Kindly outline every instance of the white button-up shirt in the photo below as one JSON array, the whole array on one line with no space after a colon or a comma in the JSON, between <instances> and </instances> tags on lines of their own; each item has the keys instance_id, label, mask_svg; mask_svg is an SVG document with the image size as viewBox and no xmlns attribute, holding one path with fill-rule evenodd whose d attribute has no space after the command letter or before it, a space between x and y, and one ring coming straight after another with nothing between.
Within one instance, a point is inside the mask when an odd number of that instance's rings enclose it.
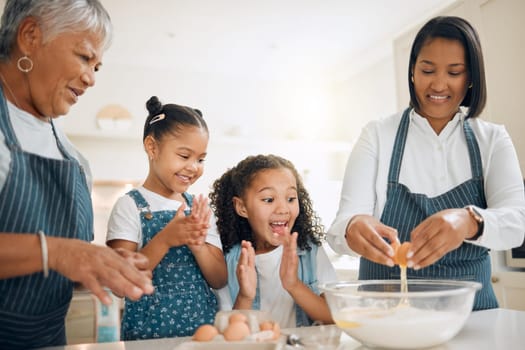
<instances>
[{"instance_id":1,"label":"white button-up shirt","mask_svg":"<svg viewBox=\"0 0 525 350\"><path fill-rule=\"evenodd\" d=\"M516 152L509 135L503 125L498 125L475 118L469 121L479 146L483 165L484 186L488 209L478 209L485 221L483 234L478 240L470 243L496 250L504 250L521 245L525 232L525 196L523 180ZM388 118L370 122L363 130L350 155L344 176L339 209L327 235L330 246L338 253L355 255L347 245L344 236L349 219L358 214L368 214L380 219L386 200L387 184L392 150L402 113L398 113ZM437 196L472 178L469 154L463 128L466 110L459 111L438 136L426 120L412 110L410 114L410 123L400 171L399 182L407 186L414 193L421 193L431 197Z\"/></svg>"}]
</instances>

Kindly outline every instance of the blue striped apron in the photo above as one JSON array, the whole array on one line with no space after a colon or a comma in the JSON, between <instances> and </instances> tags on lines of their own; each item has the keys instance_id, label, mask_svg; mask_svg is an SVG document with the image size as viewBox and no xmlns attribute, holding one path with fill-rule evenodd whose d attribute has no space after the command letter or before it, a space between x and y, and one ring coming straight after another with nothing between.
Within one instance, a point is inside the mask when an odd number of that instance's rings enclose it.
<instances>
[{"instance_id":1,"label":"blue striped apron","mask_svg":"<svg viewBox=\"0 0 525 350\"><path fill-rule=\"evenodd\" d=\"M447 192L436 197L430 198L423 194L413 193L405 186L399 183L399 177L406 139L410 121L409 114L409 108L403 114L397 133L391 159L388 179L387 198L380 222L398 229L400 242L410 241L410 233L421 221L439 211L451 208L461 208L470 204L483 208L487 207L484 191L481 156L478 143L467 119L463 123L463 129L467 144L473 177ZM419 270L407 269L407 279L448 279L478 281L484 286L476 294L473 310L479 310L499 307L491 283L491 264L487 248L465 243L458 248L448 253L431 266ZM359 279L400 279L400 270L398 266L392 268L372 262L361 256L359 274Z\"/></svg>"},{"instance_id":2,"label":"blue striped apron","mask_svg":"<svg viewBox=\"0 0 525 350\"><path fill-rule=\"evenodd\" d=\"M52 121L51 123L58 147L65 159L61 160L45 158L22 150L12 127L3 93L0 88L0 127L11 156L10 168L4 186L0 193L0 232L14 232L22 234L33 234L41 230L48 236L74 238L89 241L93 240L93 213L90 195L83 169L77 161L67 153L57 136ZM54 271L50 271L49 278L44 278L41 272L19 277L0 280L0 349L24 349L47 346L62 345L66 344L65 329L65 318L72 295L73 283L63 276Z\"/></svg>"},{"instance_id":3,"label":"blue striped apron","mask_svg":"<svg viewBox=\"0 0 525 350\"><path fill-rule=\"evenodd\" d=\"M121 340L132 340L184 336L191 336L201 324L213 324L218 307L217 299L204 277L191 251L187 246L171 247L168 252L154 269L152 281L156 291L151 295L144 295L139 301L132 301L126 298L121 330ZM173 219L176 211L172 210L166 210L151 212L145 198L137 190L133 190L128 193L134 200L141 215L142 242L144 246ZM182 193L190 209L192 205L192 197L186 193ZM189 214L190 210L186 209L185 214Z\"/></svg>"}]
</instances>

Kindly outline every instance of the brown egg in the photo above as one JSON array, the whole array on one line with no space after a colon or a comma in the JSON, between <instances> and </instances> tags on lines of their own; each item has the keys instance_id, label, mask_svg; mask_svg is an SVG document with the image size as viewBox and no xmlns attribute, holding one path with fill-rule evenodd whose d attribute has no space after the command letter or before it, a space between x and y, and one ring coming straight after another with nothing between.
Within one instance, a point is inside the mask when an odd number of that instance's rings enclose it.
<instances>
[{"instance_id":1,"label":"brown egg","mask_svg":"<svg viewBox=\"0 0 525 350\"><path fill-rule=\"evenodd\" d=\"M219 334L217 328L212 325L208 324L204 324L199 327L195 332L192 338L192 340L197 341L210 341L216 336Z\"/></svg>"},{"instance_id":2,"label":"brown egg","mask_svg":"<svg viewBox=\"0 0 525 350\"><path fill-rule=\"evenodd\" d=\"M224 339L228 341L235 341L242 340L246 337L250 335L250 330L248 326L245 322L232 322L234 323L230 323L223 333Z\"/></svg>"},{"instance_id":3,"label":"brown egg","mask_svg":"<svg viewBox=\"0 0 525 350\"><path fill-rule=\"evenodd\" d=\"M229 321L228 319L229 324L236 322L242 322L246 323L248 319L247 320L247 316L241 313L237 312L238 313L232 313L229 317Z\"/></svg>"},{"instance_id":4,"label":"brown egg","mask_svg":"<svg viewBox=\"0 0 525 350\"><path fill-rule=\"evenodd\" d=\"M274 321L273 327L274 337L273 335L273 340L277 340L280 336L281 335L279 323L275 322Z\"/></svg>"},{"instance_id":5,"label":"brown egg","mask_svg":"<svg viewBox=\"0 0 525 350\"><path fill-rule=\"evenodd\" d=\"M403 267L407 265L407 258L406 256L411 246L411 242L405 241L407 242L403 242L400 246L395 249L394 262L399 265Z\"/></svg>"},{"instance_id":6,"label":"brown egg","mask_svg":"<svg viewBox=\"0 0 525 350\"><path fill-rule=\"evenodd\" d=\"M269 330L273 330L274 325L273 324L271 321L262 321L264 322L260 323L259 327L261 331Z\"/></svg>"},{"instance_id":7,"label":"brown egg","mask_svg":"<svg viewBox=\"0 0 525 350\"><path fill-rule=\"evenodd\" d=\"M280 336L280 327L278 323L277 322L269 321L264 321L260 323L259 327L261 331L267 331L269 330L273 332L273 335L272 340L277 340Z\"/></svg>"}]
</instances>

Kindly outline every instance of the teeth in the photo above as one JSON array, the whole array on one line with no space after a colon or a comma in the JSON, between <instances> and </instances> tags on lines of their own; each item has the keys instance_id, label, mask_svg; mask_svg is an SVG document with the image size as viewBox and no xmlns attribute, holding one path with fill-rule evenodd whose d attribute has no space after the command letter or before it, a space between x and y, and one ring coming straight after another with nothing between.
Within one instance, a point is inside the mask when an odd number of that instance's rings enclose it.
<instances>
[{"instance_id":1,"label":"teeth","mask_svg":"<svg viewBox=\"0 0 525 350\"><path fill-rule=\"evenodd\" d=\"M286 225L286 222L272 222L271 225L280 226Z\"/></svg>"},{"instance_id":2,"label":"teeth","mask_svg":"<svg viewBox=\"0 0 525 350\"><path fill-rule=\"evenodd\" d=\"M430 98L439 100L443 100L447 98L447 96L442 96L430 95Z\"/></svg>"}]
</instances>

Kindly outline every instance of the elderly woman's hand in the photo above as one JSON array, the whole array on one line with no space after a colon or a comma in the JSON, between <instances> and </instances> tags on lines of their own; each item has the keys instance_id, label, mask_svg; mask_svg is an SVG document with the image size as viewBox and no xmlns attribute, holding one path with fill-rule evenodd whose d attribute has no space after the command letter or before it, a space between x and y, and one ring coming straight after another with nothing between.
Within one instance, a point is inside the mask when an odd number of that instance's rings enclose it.
<instances>
[{"instance_id":1,"label":"elderly woman's hand","mask_svg":"<svg viewBox=\"0 0 525 350\"><path fill-rule=\"evenodd\" d=\"M115 248L114 250L131 264L141 271L146 276L150 279L152 278L152 271L148 267L149 263L148 262L148 258L144 255L138 252L134 252L123 248Z\"/></svg>"},{"instance_id":2,"label":"elderly woman's hand","mask_svg":"<svg viewBox=\"0 0 525 350\"><path fill-rule=\"evenodd\" d=\"M54 270L74 281L81 283L101 300L105 304L111 304L111 299L103 287L111 289L117 295L124 296L136 301L144 294L151 294L153 290L151 279L151 271L145 270L148 261L142 254L130 252L116 251L108 247L100 246L73 239L63 239L48 237L49 253L49 268Z\"/></svg>"},{"instance_id":3,"label":"elderly woman's hand","mask_svg":"<svg viewBox=\"0 0 525 350\"><path fill-rule=\"evenodd\" d=\"M397 230L389 226L383 224L377 219L370 215L355 215L350 221L347 227L345 237L348 245L353 251L371 261L390 266L394 266L394 262L392 258L394 254L392 247L385 241L385 238L392 242L397 239Z\"/></svg>"}]
</instances>

